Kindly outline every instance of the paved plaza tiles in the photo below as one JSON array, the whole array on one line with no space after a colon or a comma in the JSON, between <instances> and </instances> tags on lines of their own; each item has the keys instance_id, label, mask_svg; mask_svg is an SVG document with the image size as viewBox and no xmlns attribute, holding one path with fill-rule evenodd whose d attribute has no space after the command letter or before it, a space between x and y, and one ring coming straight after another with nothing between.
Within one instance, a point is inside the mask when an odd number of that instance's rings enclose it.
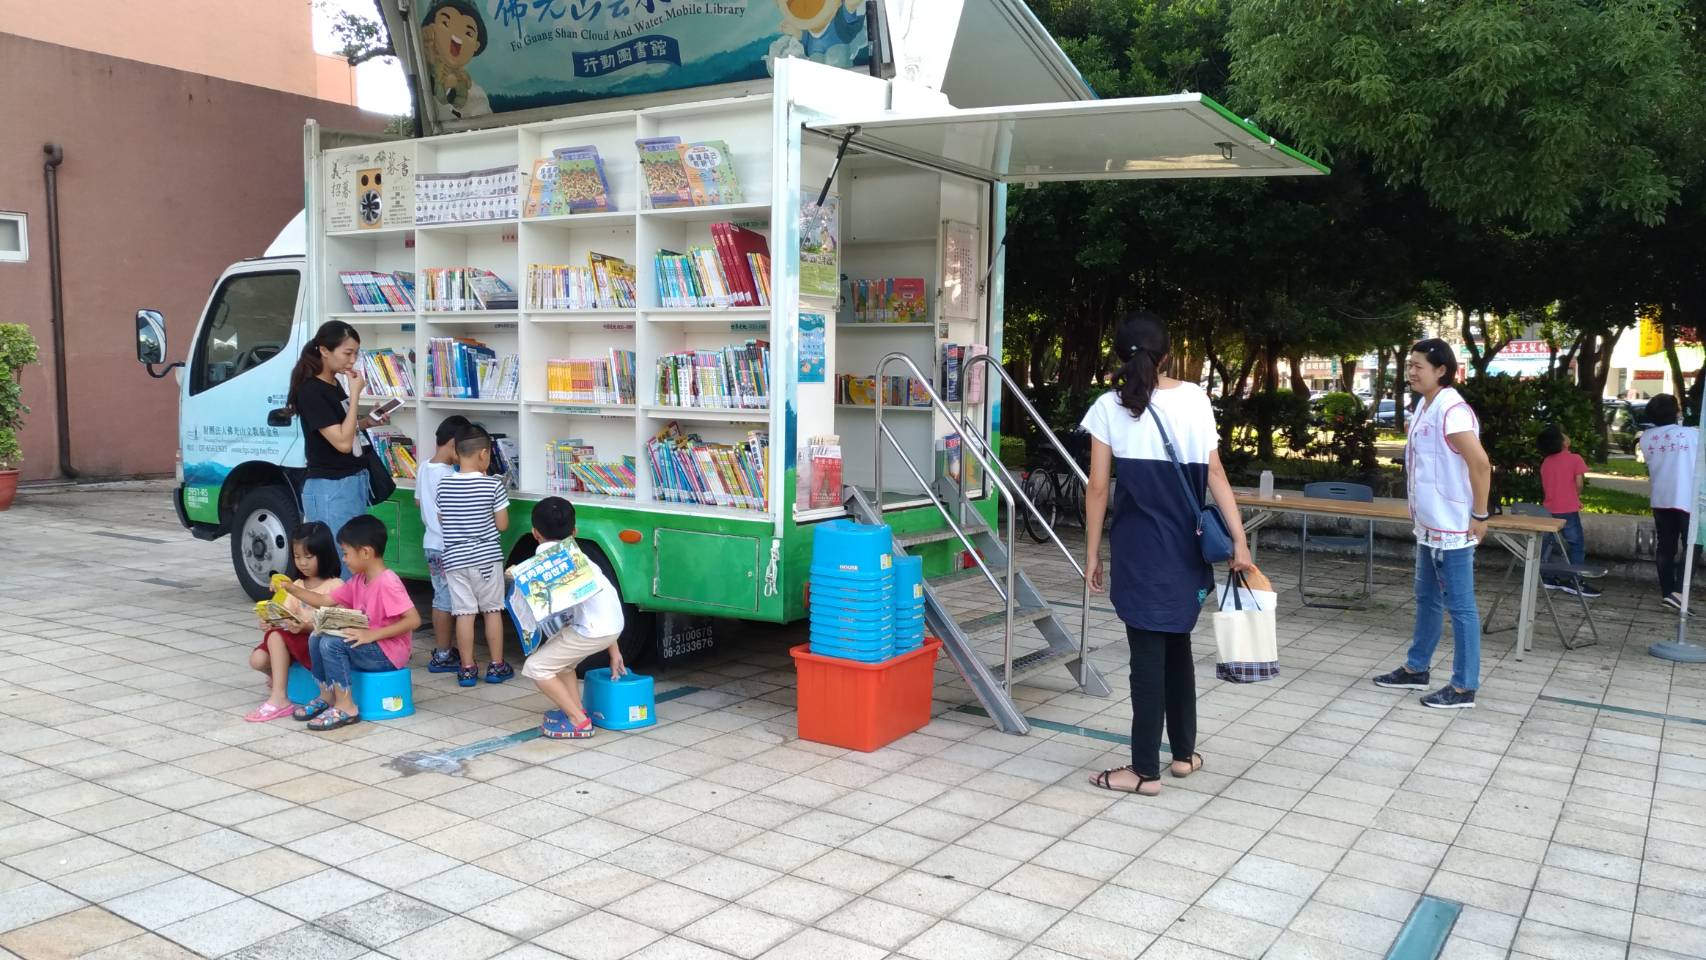
<instances>
[{"instance_id":1,"label":"paved plaza tiles","mask_svg":"<svg viewBox=\"0 0 1706 960\"><path fill-rule=\"evenodd\" d=\"M123 484L25 494L0 524L0 958L335 958L695 960L699 958L989 960L1424 957L1431 922L1449 959L1666 960L1706 956L1706 668L1655 661L1644 651L1672 625L1647 583L1609 582L1595 609L1603 642L1567 653L1543 614L1533 655L1515 662L1510 630L1489 636L1477 709L1436 713L1367 679L1397 663L1409 634L1408 570L1381 566L1377 602L1369 611L1302 609L1295 598L1295 556L1271 554L1268 571L1281 590L1282 677L1242 687L1215 681L1209 618L1195 638L1204 771L1147 799L1097 791L1085 772L1127 762L1124 633L1099 599L1091 637L1116 696L1082 697L1061 673L1019 691L1036 728L1025 738L996 732L951 669L939 669L934 720L923 730L869 755L803 742L794 733L793 628L736 627L713 656L658 675L659 725L573 744L527 737L545 702L524 680L469 689L417 670L415 716L316 735L289 721L244 723L263 686L245 661L258 631L229 570L227 543L197 543L176 525L163 484ZM1062 563L1035 560L1050 596L1073 596ZM1355 580L1361 568L1312 562L1311 572ZM397 760L404 756L449 758L436 773Z\"/></svg>"}]
</instances>

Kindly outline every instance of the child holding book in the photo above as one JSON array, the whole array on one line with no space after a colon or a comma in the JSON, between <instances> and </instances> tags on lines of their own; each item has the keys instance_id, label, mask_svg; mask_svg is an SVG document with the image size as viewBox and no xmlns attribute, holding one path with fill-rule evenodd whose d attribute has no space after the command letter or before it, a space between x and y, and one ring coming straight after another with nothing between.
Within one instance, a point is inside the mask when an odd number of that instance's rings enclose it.
<instances>
[{"instance_id":1,"label":"child holding book","mask_svg":"<svg viewBox=\"0 0 1706 960\"><path fill-rule=\"evenodd\" d=\"M559 708L545 713L540 730L545 737L560 739L584 739L593 736L593 724L583 707L575 668L582 660L601 650L608 650L613 679L626 672L618 641L625 623L619 594L596 564L590 569L600 588L584 601L540 624L540 629L548 638L524 662L523 672ZM565 498L550 496L538 502L532 514L532 533L539 544L538 553L567 548L576 530L575 509Z\"/></svg>"},{"instance_id":2,"label":"child holding book","mask_svg":"<svg viewBox=\"0 0 1706 960\"><path fill-rule=\"evenodd\" d=\"M310 637L311 670L321 688L320 696L293 711L293 717L318 733L358 723L361 718L350 689L354 671L382 672L401 669L408 665L413 630L420 626L421 618L398 575L386 567L383 557L388 535L383 521L367 513L352 519L337 533L344 563L351 572L351 579L330 592L315 591L287 583L282 587L293 596L312 608L343 607L366 616L367 627L341 629L342 636L319 631Z\"/></svg>"},{"instance_id":3,"label":"child holding book","mask_svg":"<svg viewBox=\"0 0 1706 960\"><path fill-rule=\"evenodd\" d=\"M451 651L454 629L450 590L443 568L442 559L444 544L437 499L438 482L456 471L457 459L455 441L457 433L471 423L464 415L450 415L439 424L435 436L437 447L434 456L419 468L415 493L424 526L423 548L429 571L433 592L431 610L435 647L427 668L432 673L457 672L458 665Z\"/></svg>"},{"instance_id":4,"label":"child holding book","mask_svg":"<svg viewBox=\"0 0 1706 960\"><path fill-rule=\"evenodd\" d=\"M483 617L490 660L485 679L489 683L501 683L513 677L513 668L503 661L504 559L500 534L508 528L508 494L505 479L488 474L492 452L492 438L480 426L468 426L457 432L456 445L459 472L441 479L437 486L438 511L445 545L441 561L450 591L460 663L458 685L470 688L478 683L474 638L476 617Z\"/></svg>"},{"instance_id":5,"label":"child holding book","mask_svg":"<svg viewBox=\"0 0 1706 960\"><path fill-rule=\"evenodd\" d=\"M287 693L288 670L292 661L310 668L309 640L312 630L313 611L295 597L288 595L282 605L287 618L283 626L263 619L263 639L250 654L250 667L269 676L270 688L268 699L244 717L249 722L268 722L290 714L292 709ZM329 594L343 584L337 575L340 571L340 556L330 529L323 523L311 521L297 525L290 536L291 566L286 575L300 588Z\"/></svg>"},{"instance_id":6,"label":"child holding book","mask_svg":"<svg viewBox=\"0 0 1706 960\"><path fill-rule=\"evenodd\" d=\"M1544 458L1539 471L1543 489L1543 506L1552 516L1565 522L1561 534L1566 546L1568 561L1574 565L1583 564L1585 554L1585 542L1580 514L1581 506L1580 495L1587 470L1586 460L1571 450L1570 439L1557 424L1551 424L1538 436L1537 447ZM1578 577L1546 581L1545 587L1590 598L1599 597L1600 593ZM1553 539L1547 538L1543 558L1550 554L1553 547Z\"/></svg>"}]
</instances>

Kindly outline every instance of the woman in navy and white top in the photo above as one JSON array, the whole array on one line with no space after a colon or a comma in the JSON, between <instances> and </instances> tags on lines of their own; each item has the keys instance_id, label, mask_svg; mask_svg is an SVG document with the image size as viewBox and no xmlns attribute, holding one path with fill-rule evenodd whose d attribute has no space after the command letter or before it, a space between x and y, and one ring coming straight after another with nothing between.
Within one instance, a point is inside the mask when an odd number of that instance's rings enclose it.
<instances>
[{"instance_id":1,"label":"woman in navy and white top","mask_svg":"<svg viewBox=\"0 0 1706 960\"><path fill-rule=\"evenodd\" d=\"M1202 558L1197 531L1199 504L1185 494L1156 423L1159 418L1194 491L1207 491L1226 521L1236 547L1230 568L1240 570L1251 567L1247 543L1232 491L1218 456L1218 434L1210 401L1200 386L1163 376L1171 345L1164 322L1145 310L1126 317L1116 331L1114 351L1121 365L1114 381L1116 389L1101 396L1081 422L1093 438L1087 503L1088 565L1093 590L1108 590L1120 619L1125 623L1131 651L1132 765L1095 774L1090 781L1100 788L1151 796L1159 792L1159 748L1163 717L1172 753L1171 775L1184 778L1202 767L1202 757L1195 752L1196 716L1191 634L1213 582L1213 570ZM1118 480L1110 542L1110 576L1105 576L1100 553L1104 516L1109 506L1110 474Z\"/></svg>"}]
</instances>

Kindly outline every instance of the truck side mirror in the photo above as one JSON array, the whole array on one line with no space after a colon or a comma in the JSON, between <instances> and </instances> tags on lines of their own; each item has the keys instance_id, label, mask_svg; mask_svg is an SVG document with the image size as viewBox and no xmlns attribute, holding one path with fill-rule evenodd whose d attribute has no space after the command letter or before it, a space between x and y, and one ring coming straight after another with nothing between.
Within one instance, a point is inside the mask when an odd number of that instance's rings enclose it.
<instances>
[{"instance_id":1,"label":"truck side mirror","mask_svg":"<svg viewBox=\"0 0 1706 960\"><path fill-rule=\"evenodd\" d=\"M135 318L137 337L136 352L138 362L148 365L164 363L167 349L167 336L163 314L156 310L143 309L137 311Z\"/></svg>"},{"instance_id":2,"label":"truck side mirror","mask_svg":"<svg viewBox=\"0 0 1706 960\"><path fill-rule=\"evenodd\" d=\"M136 349L138 362L144 364L148 374L155 379L163 379L172 369L184 366L182 362L174 362L157 371L154 366L164 363L167 350L167 333L163 314L157 310L143 309L137 311L135 318L137 337Z\"/></svg>"}]
</instances>

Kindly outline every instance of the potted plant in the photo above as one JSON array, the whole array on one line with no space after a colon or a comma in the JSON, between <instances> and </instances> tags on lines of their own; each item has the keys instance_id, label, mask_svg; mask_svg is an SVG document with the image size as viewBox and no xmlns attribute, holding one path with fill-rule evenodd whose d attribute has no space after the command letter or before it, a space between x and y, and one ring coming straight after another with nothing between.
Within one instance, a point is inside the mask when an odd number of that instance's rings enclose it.
<instances>
[{"instance_id":1,"label":"potted plant","mask_svg":"<svg viewBox=\"0 0 1706 960\"><path fill-rule=\"evenodd\" d=\"M22 454L17 434L29 409L23 402L19 375L22 367L38 360L38 347L26 324L0 324L0 511L8 509L15 497Z\"/></svg>"}]
</instances>

